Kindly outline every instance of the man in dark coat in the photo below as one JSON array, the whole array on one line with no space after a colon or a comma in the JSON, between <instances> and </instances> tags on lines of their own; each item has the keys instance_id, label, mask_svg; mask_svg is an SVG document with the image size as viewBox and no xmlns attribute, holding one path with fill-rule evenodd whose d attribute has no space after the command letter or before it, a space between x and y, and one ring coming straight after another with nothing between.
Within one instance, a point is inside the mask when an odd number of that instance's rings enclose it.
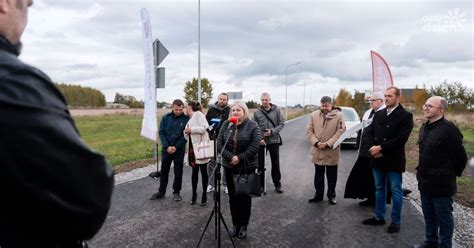
<instances>
[{"instance_id":1,"label":"man in dark coat","mask_svg":"<svg viewBox=\"0 0 474 248\"><path fill-rule=\"evenodd\" d=\"M209 124L213 128L210 132L210 137L213 141L217 138L219 131L220 127L224 121L229 118L230 108L228 104L228 99L229 97L227 93L224 92L219 94L218 99L215 103L210 105L208 110L206 114L206 118ZM210 192L214 191L214 178L215 178L213 174L215 166L215 162L209 162L207 170L210 177L209 184L206 192ZM223 192L228 193L227 183L226 176L222 174L222 178ZM213 123L211 119L218 119L221 121L218 123Z\"/></svg>"},{"instance_id":2,"label":"man in dark coat","mask_svg":"<svg viewBox=\"0 0 474 248\"><path fill-rule=\"evenodd\" d=\"M174 165L173 200L178 201L182 200L180 193L182 186L182 178L186 139L185 140L183 131L189 119L189 117L183 114L184 103L178 99L173 101L172 110L171 112L163 116L160 123L159 135L162 146L162 162L161 160L162 168L160 178L160 184L158 192L154 194L149 198L152 200L156 200L165 196L171 164L173 161Z\"/></svg>"},{"instance_id":3,"label":"man in dark coat","mask_svg":"<svg viewBox=\"0 0 474 248\"><path fill-rule=\"evenodd\" d=\"M344 198L362 199L367 198L366 200L359 203L360 206L371 206L375 204L375 184L372 169L370 166L370 160L371 156L369 152L369 144L370 144L367 133L367 128L364 128L362 132L359 153L357 160L348 177L345 189ZM379 111L385 109L384 96L382 92L374 92L369 98L371 108L364 113L362 120L365 121L373 118L374 114Z\"/></svg>"},{"instance_id":4,"label":"man in dark coat","mask_svg":"<svg viewBox=\"0 0 474 248\"><path fill-rule=\"evenodd\" d=\"M92 238L102 226L108 212L114 183L112 169L103 156L90 150L81 139L78 131L70 114L64 97L54 85L48 76L38 69L24 63L17 58L20 52L20 39L27 22L28 7L32 5L32 0L18 0L14 1L0 1L0 162L0 247L86 247L84 240Z\"/></svg>"},{"instance_id":5,"label":"man in dark coat","mask_svg":"<svg viewBox=\"0 0 474 248\"><path fill-rule=\"evenodd\" d=\"M389 87L384 93L386 108L382 111L375 113L372 124L368 127L367 134L369 138L370 145L371 163L375 180L376 194L375 210L374 211L375 217L364 220L362 224L369 225L385 225L387 182L389 180L392 193L392 211L391 218L392 222L386 231L390 233L395 233L400 230L402 203L403 205L402 174L405 170L406 163L405 152L405 145L413 128L413 116L400 105L400 100L401 94L399 89L395 87Z\"/></svg>"},{"instance_id":6,"label":"man in dark coat","mask_svg":"<svg viewBox=\"0 0 474 248\"><path fill-rule=\"evenodd\" d=\"M420 191L423 214L425 220L426 240L422 247L451 247L454 227L453 214L453 200L452 196L456 193L456 176L461 176L467 162L467 155L462 143L463 136L459 130L455 125L444 118L444 113L447 109L447 103L445 99L439 96L429 97L423 107L424 115L428 120L420 129L418 142L419 146L419 160L417 171L418 187Z\"/></svg>"},{"instance_id":7,"label":"man in dark coat","mask_svg":"<svg viewBox=\"0 0 474 248\"><path fill-rule=\"evenodd\" d=\"M208 110L206 114L206 118L209 124L212 125L211 119L215 118L219 118L221 121L220 125L221 123L222 125L223 121L227 120L229 117L230 108L228 104L228 94L223 92L219 94L218 99L215 103L210 105ZM218 127L214 127L218 134L219 129ZM213 139L217 138L217 136L214 138Z\"/></svg>"}]
</instances>

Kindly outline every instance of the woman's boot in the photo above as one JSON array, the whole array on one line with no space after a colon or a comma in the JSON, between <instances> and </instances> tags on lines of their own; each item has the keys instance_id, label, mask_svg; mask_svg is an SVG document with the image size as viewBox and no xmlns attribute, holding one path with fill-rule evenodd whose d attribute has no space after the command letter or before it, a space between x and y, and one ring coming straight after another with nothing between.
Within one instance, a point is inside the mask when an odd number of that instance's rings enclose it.
<instances>
[{"instance_id":1,"label":"woman's boot","mask_svg":"<svg viewBox=\"0 0 474 248\"><path fill-rule=\"evenodd\" d=\"M240 227L239 226L235 226L234 224L233 229L231 233L231 236L234 237L240 236L239 235L240 231Z\"/></svg>"},{"instance_id":2,"label":"woman's boot","mask_svg":"<svg viewBox=\"0 0 474 248\"><path fill-rule=\"evenodd\" d=\"M204 192L202 193L201 204L199 205L203 206L206 206L207 204L207 196L206 192Z\"/></svg>"},{"instance_id":3,"label":"woman's boot","mask_svg":"<svg viewBox=\"0 0 474 248\"><path fill-rule=\"evenodd\" d=\"M238 236L240 239L244 239L247 235L247 225L245 225L240 228L239 236Z\"/></svg>"},{"instance_id":4,"label":"woman's boot","mask_svg":"<svg viewBox=\"0 0 474 248\"><path fill-rule=\"evenodd\" d=\"M190 204L192 205L196 204L197 196L197 194L195 190L192 195L192 198Z\"/></svg>"}]
</instances>

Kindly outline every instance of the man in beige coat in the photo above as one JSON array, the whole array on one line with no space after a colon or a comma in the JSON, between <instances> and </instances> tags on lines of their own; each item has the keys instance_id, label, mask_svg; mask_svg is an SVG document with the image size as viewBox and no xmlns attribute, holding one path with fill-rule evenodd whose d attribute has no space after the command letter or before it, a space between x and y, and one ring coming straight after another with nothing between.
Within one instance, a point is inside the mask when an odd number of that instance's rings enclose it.
<instances>
[{"instance_id":1,"label":"man in beige coat","mask_svg":"<svg viewBox=\"0 0 474 248\"><path fill-rule=\"evenodd\" d=\"M321 97L321 104L320 109L313 112L307 127L306 133L311 145L311 159L315 166L315 171L314 184L316 192L313 198L309 199L309 202L318 202L323 200L324 190L324 175L326 174L328 185L327 196L330 204L335 206L336 202L335 199L336 195L335 190L337 179L337 166L339 158L340 148L332 149L334 144L346 129L342 113L340 109L332 105L332 99L327 96Z\"/></svg>"}]
</instances>

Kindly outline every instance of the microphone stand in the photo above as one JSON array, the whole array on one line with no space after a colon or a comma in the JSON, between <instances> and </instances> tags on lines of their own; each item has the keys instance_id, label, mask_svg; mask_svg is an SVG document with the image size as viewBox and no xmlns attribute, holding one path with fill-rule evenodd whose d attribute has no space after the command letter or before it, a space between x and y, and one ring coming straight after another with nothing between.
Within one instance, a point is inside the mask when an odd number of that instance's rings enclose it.
<instances>
[{"instance_id":1,"label":"microphone stand","mask_svg":"<svg viewBox=\"0 0 474 248\"><path fill-rule=\"evenodd\" d=\"M234 248L236 247L232 237L225 221L222 215L221 210L220 193L221 177L220 166L221 168L223 158L222 157L223 152L233 131L232 128L230 128L224 144L220 153L217 157L216 161L216 165L213 170L212 175L214 176L214 180L215 190L213 194L214 202L214 206L212 210L206 225L202 233L197 246L198 248L206 231L215 213L215 237L217 240L219 248L221 247L221 239L220 226L221 222L222 222L226 230ZM214 143L215 147L216 145L217 138ZM217 148L214 149L217 150Z\"/></svg>"}]
</instances>

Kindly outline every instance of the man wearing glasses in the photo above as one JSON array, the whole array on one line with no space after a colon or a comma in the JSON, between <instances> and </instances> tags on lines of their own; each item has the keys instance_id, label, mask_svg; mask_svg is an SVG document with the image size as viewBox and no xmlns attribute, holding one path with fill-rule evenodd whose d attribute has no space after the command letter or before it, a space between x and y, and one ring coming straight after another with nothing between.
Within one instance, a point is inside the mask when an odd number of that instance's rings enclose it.
<instances>
[{"instance_id":1,"label":"man wearing glasses","mask_svg":"<svg viewBox=\"0 0 474 248\"><path fill-rule=\"evenodd\" d=\"M467 162L467 155L462 143L463 136L459 130L455 125L444 118L444 114L447 109L447 103L444 98L437 96L433 96L428 99L423 107L423 112L424 116L428 121L422 125L420 129L418 142L419 146L419 161L417 169L417 173L418 187L420 191L423 214L425 222L426 239L422 247L451 247L454 226L453 217L453 201L452 197L456 192L456 176L461 176Z\"/></svg>"},{"instance_id":2,"label":"man wearing glasses","mask_svg":"<svg viewBox=\"0 0 474 248\"><path fill-rule=\"evenodd\" d=\"M369 144L368 135L366 134L367 128L362 130L362 135L358 136L361 138L359 153L357 160L347 180L345 191L344 198L363 199L367 199L359 203L360 206L373 206L375 203L375 188L374 179L370 162ZM375 113L384 109L385 109L384 96L382 92L374 92L368 99L371 107L364 114L362 120L372 119Z\"/></svg>"}]
</instances>

